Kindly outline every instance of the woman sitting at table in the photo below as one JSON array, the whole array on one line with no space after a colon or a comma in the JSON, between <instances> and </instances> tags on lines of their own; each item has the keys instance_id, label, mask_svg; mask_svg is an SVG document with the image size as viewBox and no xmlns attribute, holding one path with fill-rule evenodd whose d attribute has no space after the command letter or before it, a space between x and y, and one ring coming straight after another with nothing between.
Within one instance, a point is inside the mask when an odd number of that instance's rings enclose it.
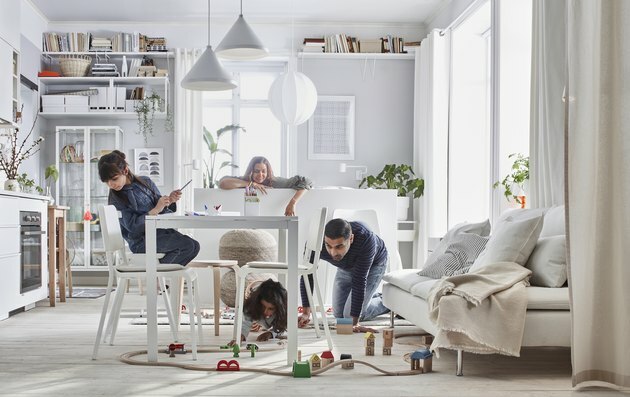
<instances>
[{"instance_id":1,"label":"woman sitting at table","mask_svg":"<svg viewBox=\"0 0 630 397\"><path fill-rule=\"evenodd\" d=\"M264 194L267 188L288 188L297 190L285 208L285 216L295 216L295 207L297 203L307 190L312 189L312 183L308 178L297 175L290 178L283 178L274 175L272 168L268 160L262 156L257 156L252 158L245 172L244 176L240 177L225 176L219 182L220 189L230 189L250 187L254 188Z\"/></svg>"},{"instance_id":2,"label":"woman sitting at table","mask_svg":"<svg viewBox=\"0 0 630 397\"><path fill-rule=\"evenodd\" d=\"M131 172L126 161L125 153L116 150L101 157L98 163L99 178L110 188L108 202L116 207L122 214L120 221L122 235L129 245L130 250L134 253L145 253L145 216L176 212L176 203L180 198L182 193L178 189L172 192L167 196L163 196L150 178L142 176L138 177ZM196 257L200 249L199 242L173 229L157 229L157 252L166 254L160 259L160 263L172 263L184 266Z\"/></svg>"}]
</instances>

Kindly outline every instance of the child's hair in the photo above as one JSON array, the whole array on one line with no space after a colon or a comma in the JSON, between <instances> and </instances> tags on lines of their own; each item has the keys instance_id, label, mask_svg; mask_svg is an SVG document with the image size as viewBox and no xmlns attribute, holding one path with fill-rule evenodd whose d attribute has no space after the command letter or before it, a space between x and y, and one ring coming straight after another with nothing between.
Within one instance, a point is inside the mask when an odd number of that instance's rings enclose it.
<instances>
[{"instance_id":1,"label":"child's hair","mask_svg":"<svg viewBox=\"0 0 630 397\"><path fill-rule=\"evenodd\" d=\"M287 328L287 292L281 283L269 279L261 283L259 287L253 290L244 302L243 312L254 320L263 319L263 307L260 300L263 300L275 306L275 320L273 326L273 332L285 332Z\"/></svg>"},{"instance_id":2,"label":"child's hair","mask_svg":"<svg viewBox=\"0 0 630 397\"><path fill-rule=\"evenodd\" d=\"M270 185L272 180L273 180L274 176L273 170L270 163L268 159L262 156L254 156L250 161L244 175L247 178L251 181L255 165L258 164L262 164L266 166L267 174L267 178L262 183L266 185Z\"/></svg>"},{"instance_id":3,"label":"child's hair","mask_svg":"<svg viewBox=\"0 0 630 397\"><path fill-rule=\"evenodd\" d=\"M127 169L127 175L131 182L137 182L145 188L149 192L153 193L152 189L140 178L139 178L131 172L126 161L126 154L117 150L112 151L112 152L102 156L101 157L98 162L98 168L99 176L102 182L106 183L115 177L115 176L123 174L125 169ZM110 189L110 193L109 202L111 203L112 199L112 195L123 202L128 203L126 195Z\"/></svg>"}]
</instances>

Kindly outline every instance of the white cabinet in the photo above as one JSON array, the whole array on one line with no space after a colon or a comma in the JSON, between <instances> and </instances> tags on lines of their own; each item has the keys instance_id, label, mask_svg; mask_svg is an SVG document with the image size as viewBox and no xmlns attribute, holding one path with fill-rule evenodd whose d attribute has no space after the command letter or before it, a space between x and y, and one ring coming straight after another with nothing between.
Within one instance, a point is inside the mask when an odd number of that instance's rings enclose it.
<instances>
[{"instance_id":1,"label":"white cabinet","mask_svg":"<svg viewBox=\"0 0 630 397\"><path fill-rule=\"evenodd\" d=\"M158 94L163 101L160 110L155 113L155 118L165 118L168 107L169 93L169 77L97 77L91 76L92 68L86 77L39 77L40 96L51 95L59 96L59 98L45 98L55 100L54 107L41 107L39 116L49 119L66 119L70 116L76 116L117 119L132 119L137 117L132 104L128 102L135 88L137 93L142 88L144 98L154 94ZM97 62L102 63L115 64L119 73L123 70L123 60L125 58L128 70L134 59L137 63L145 56L152 59L157 67L168 70L172 53L109 53L105 56L101 53L97 56L91 52L44 52L45 61L54 72L59 70L59 60L69 56L87 56L92 58L92 67ZM89 97L89 108L81 108L67 103L70 96L65 96L66 100L59 94L87 90L96 90ZM124 91L123 104L120 103L120 89Z\"/></svg>"},{"instance_id":2,"label":"white cabinet","mask_svg":"<svg viewBox=\"0 0 630 397\"><path fill-rule=\"evenodd\" d=\"M15 113L18 108L19 97L18 96L20 83L19 72L19 55L17 51L3 40L0 38L0 124L7 123L11 123L15 121Z\"/></svg>"},{"instance_id":3,"label":"white cabinet","mask_svg":"<svg viewBox=\"0 0 630 397\"><path fill-rule=\"evenodd\" d=\"M56 202L60 205L70 207L67 216L67 238L66 243L69 255L69 260L73 270L101 270L106 269L106 264L104 250L97 213L99 205L107 203L109 188L99 180L97 165L98 159L103 155L115 149L121 149L123 142L122 131L120 127L114 126L57 126L56 131L56 165L59 171L59 178L56 185Z\"/></svg>"}]
</instances>

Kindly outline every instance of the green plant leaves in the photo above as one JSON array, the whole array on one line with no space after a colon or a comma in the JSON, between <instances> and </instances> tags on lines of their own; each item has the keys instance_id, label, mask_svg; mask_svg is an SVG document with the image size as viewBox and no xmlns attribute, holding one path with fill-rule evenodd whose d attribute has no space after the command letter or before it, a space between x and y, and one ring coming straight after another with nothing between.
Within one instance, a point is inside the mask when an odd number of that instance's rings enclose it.
<instances>
[{"instance_id":1,"label":"green plant leaves","mask_svg":"<svg viewBox=\"0 0 630 397\"><path fill-rule=\"evenodd\" d=\"M215 164L217 154L222 153L232 158L232 154L229 150L219 148L219 139L227 132L234 132L240 130L246 132L246 128L234 124L230 124L221 128L216 131L216 137L204 125L203 130L203 139L210 154L210 160L209 164L204 160L206 171L204 181L204 187L213 188L218 184L218 181L214 179L217 172L226 167L238 168L238 166L230 161L224 161L217 168Z\"/></svg>"},{"instance_id":2,"label":"green plant leaves","mask_svg":"<svg viewBox=\"0 0 630 397\"><path fill-rule=\"evenodd\" d=\"M529 180L529 156L525 156L520 153L513 153L508 156L508 159L515 158L511 168L511 172L503 178L503 180L495 182L492 187L496 189L499 185L503 186L504 191L503 193L508 201L512 198L519 204L521 204L520 198L514 194L514 188L515 186L519 187L521 191L524 190L524 185L527 180Z\"/></svg>"},{"instance_id":3,"label":"green plant leaves","mask_svg":"<svg viewBox=\"0 0 630 397\"><path fill-rule=\"evenodd\" d=\"M363 187L365 184L368 188L387 189L396 189L398 197L404 197L411 193L415 199L422 196L424 192L424 180L421 178L416 178L411 166L404 164L399 165L393 164L386 164L381 172L375 176L371 175L367 176L360 182L359 187Z\"/></svg>"}]
</instances>

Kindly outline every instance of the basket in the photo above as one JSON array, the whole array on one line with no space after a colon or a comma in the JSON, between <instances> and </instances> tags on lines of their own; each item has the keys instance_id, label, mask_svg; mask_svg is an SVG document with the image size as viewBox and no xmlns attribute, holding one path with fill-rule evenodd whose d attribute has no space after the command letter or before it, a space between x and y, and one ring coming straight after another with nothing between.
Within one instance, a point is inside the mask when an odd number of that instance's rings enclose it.
<instances>
[{"instance_id":1,"label":"basket","mask_svg":"<svg viewBox=\"0 0 630 397\"><path fill-rule=\"evenodd\" d=\"M92 60L90 56L84 55L73 55L59 58L59 60L61 71L61 75L65 77L83 77L87 76Z\"/></svg>"}]
</instances>

